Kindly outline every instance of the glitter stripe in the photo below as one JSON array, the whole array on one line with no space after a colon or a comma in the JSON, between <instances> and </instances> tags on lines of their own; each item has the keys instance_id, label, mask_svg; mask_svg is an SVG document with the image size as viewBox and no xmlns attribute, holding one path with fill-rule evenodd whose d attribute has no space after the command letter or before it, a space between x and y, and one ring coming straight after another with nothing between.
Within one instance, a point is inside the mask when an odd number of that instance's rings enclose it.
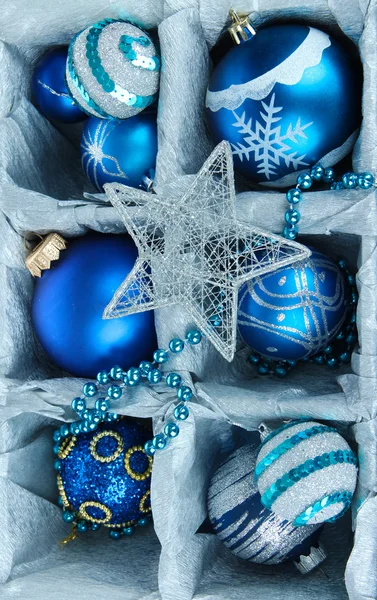
<instances>
[{"instance_id":1,"label":"glitter stripe","mask_svg":"<svg viewBox=\"0 0 377 600\"><path fill-rule=\"evenodd\" d=\"M314 472L336 464L346 463L350 464L357 465L357 459L355 453L349 450L337 450L322 455L306 461L300 465L292 469L268 488L261 497L262 502L265 507L270 509L277 499L289 488L302 479L307 477Z\"/></svg>"},{"instance_id":2,"label":"glitter stripe","mask_svg":"<svg viewBox=\"0 0 377 600\"><path fill-rule=\"evenodd\" d=\"M349 508L351 504L353 496L351 492L345 491L325 496L309 507L294 519L293 525L296 527L307 525L308 523L314 516L330 506L337 503L343 503L344 506L342 511L335 516L330 518L325 522L333 522L342 517Z\"/></svg>"},{"instance_id":3,"label":"glitter stripe","mask_svg":"<svg viewBox=\"0 0 377 600\"><path fill-rule=\"evenodd\" d=\"M287 452L295 447L302 442L315 436L323 433L332 432L337 433L337 430L323 425L315 426L308 429L298 432L283 442L268 454L257 464L254 475L255 482L264 473L266 469Z\"/></svg>"},{"instance_id":4,"label":"glitter stripe","mask_svg":"<svg viewBox=\"0 0 377 600\"><path fill-rule=\"evenodd\" d=\"M264 439L261 445L262 448L268 441L269 441L285 430L300 424L308 422L312 422L311 421L310 419L301 419L297 420L291 421L273 431Z\"/></svg>"}]
</instances>

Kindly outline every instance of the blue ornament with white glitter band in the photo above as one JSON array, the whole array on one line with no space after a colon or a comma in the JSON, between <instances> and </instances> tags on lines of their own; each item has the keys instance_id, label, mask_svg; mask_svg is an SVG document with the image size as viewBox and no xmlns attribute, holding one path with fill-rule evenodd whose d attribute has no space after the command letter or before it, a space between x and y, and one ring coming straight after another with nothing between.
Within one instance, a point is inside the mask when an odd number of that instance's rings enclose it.
<instances>
[{"instance_id":1,"label":"blue ornament with white glitter band","mask_svg":"<svg viewBox=\"0 0 377 600\"><path fill-rule=\"evenodd\" d=\"M156 113L151 111L145 111L126 120L106 120L93 117L89 118L82 133L80 149L83 169L86 175L99 191L103 191L103 184L117 182L131 187L149 189L153 182L157 152L157 128Z\"/></svg>"},{"instance_id":2,"label":"blue ornament with white glitter band","mask_svg":"<svg viewBox=\"0 0 377 600\"><path fill-rule=\"evenodd\" d=\"M263 275L243 285L239 292L238 327L243 340L254 350L262 355L273 359L294 361L312 356L328 346L341 327L347 314L349 290L346 275L334 261L313 249L312 255L305 261L292 266L279 269L271 274Z\"/></svg>"},{"instance_id":3,"label":"blue ornament with white glitter band","mask_svg":"<svg viewBox=\"0 0 377 600\"><path fill-rule=\"evenodd\" d=\"M67 86L71 95L81 108L91 116L108 119L125 119L140 112L156 100L159 83L160 59L149 35L141 29L124 20L105 19L89 27L74 37L69 47L66 71Z\"/></svg>"},{"instance_id":4,"label":"blue ornament with white glitter band","mask_svg":"<svg viewBox=\"0 0 377 600\"><path fill-rule=\"evenodd\" d=\"M216 143L224 139L231 143L236 171L253 181L274 187L283 187L296 182L297 174L320 162L323 167L333 166L351 151L356 138L361 119L361 96L362 74L360 62L339 42L323 31L304 25L290 24L267 27L258 31L254 37L230 50L217 66L211 78L206 99L207 119L211 135Z\"/></svg>"},{"instance_id":5,"label":"blue ornament with white glitter band","mask_svg":"<svg viewBox=\"0 0 377 600\"><path fill-rule=\"evenodd\" d=\"M297 527L337 520L350 507L357 480L357 459L355 454L341 435L334 428L311 421L293 421L275 431L265 439L258 455L255 472L255 476L262 503L268 508Z\"/></svg>"},{"instance_id":6,"label":"blue ornament with white glitter band","mask_svg":"<svg viewBox=\"0 0 377 600\"><path fill-rule=\"evenodd\" d=\"M207 503L210 522L217 536L231 552L240 558L255 563L271 565L293 560L301 572L308 572L327 558L323 548L318 546L322 526L316 525L297 528L263 506L254 478L254 472L259 445L251 443L237 449L219 466L212 476L209 487Z\"/></svg>"}]
</instances>

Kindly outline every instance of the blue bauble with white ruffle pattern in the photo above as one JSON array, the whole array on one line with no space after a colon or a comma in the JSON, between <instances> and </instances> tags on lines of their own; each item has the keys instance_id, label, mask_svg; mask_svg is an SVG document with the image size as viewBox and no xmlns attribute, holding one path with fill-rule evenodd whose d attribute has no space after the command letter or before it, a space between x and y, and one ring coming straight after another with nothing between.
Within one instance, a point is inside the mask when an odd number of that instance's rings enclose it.
<instances>
[{"instance_id":1,"label":"blue bauble with white ruffle pattern","mask_svg":"<svg viewBox=\"0 0 377 600\"><path fill-rule=\"evenodd\" d=\"M295 183L298 173L319 162L325 167L334 165L350 152L356 138L361 119L361 94L362 76L361 65L345 47L325 32L305 25L290 24L267 27L258 31L254 37L230 50L217 66L210 81L206 101L208 126L215 144L224 139L231 143L236 171L251 180L274 187L284 187Z\"/></svg>"},{"instance_id":2,"label":"blue bauble with white ruffle pattern","mask_svg":"<svg viewBox=\"0 0 377 600\"><path fill-rule=\"evenodd\" d=\"M304 262L281 268L272 273L260 276L242 286L239 293L238 322L239 331L243 339L250 348L269 358L281 360L297 360L310 357L326 347L339 331L346 317L348 302L348 285L344 274L334 261L317 251L313 251L311 256Z\"/></svg>"},{"instance_id":3,"label":"blue bauble with white ruffle pattern","mask_svg":"<svg viewBox=\"0 0 377 600\"><path fill-rule=\"evenodd\" d=\"M155 112L145 111L126 120L106 120L93 117L89 118L82 133L80 150L83 170L92 183L98 190L103 191L103 184L113 182L120 183L132 187L147 187L153 180L157 151L157 125Z\"/></svg>"}]
</instances>

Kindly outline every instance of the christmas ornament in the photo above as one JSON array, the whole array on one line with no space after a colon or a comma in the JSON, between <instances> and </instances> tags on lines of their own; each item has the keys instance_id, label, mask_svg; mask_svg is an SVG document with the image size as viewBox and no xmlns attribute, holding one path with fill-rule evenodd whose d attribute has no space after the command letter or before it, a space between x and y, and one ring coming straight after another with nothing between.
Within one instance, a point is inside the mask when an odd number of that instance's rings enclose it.
<instances>
[{"instance_id":1,"label":"christmas ornament","mask_svg":"<svg viewBox=\"0 0 377 600\"><path fill-rule=\"evenodd\" d=\"M345 274L336 263L324 255L313 250L311 256L304 261L292 266L281 268L272 273L259 276L252 282L248 282L240 289L239 296L238 327L243 340L254 350L264 356L277 360L294 361L312 356L327 347L339 331L345 319L348 305L349 291Z\"/></svg>"},{"instance_id":2,"label":"christmas ornament","mask_svg":"<svg viewBox=\"0 0 377 600\"><path fill-rule=\"evenodd\" d=\"M295 421L283 426L265 439L258 455L255 476L262 503L269 509L296 526L317 524L338 519L350 507L357 480L357 458L347 443L335 429L312 421Z\"/></svg>"},{"instance_id":3,"label":"christmas ornament","mask_svg":"<svg viewBox=\"0 0 377 600\"><path fill-rule=\"evenodd\" d=\"M211 478L208 493L208 513L213 528L216 534L230 551L240 558L256 563L267 564L278 564L292 559L301 572L306 573L321 563L327 557L323 549L317 545L321 529L321 525L311 525L297 528L263 506L254 478L257 453L259 445L248 444L236 450L220 465Z\"/></svg>"},{"instance_id":4,"label":"christmas ornament","mask_svg":"<svg viewBox=\"0 0 377 600\"><path fill-rule=\"evenodd\" d=\"M137 249L128 235L103 234L92 232L81 237L70 240L60 259L52 264L50 270L43 272L41 277L36 280L32 304L32 319L35 331L42 346L49 355L61 368L79 377L95 377L99 370L118 363L125 369L142 359L151 355L156 343L153 312L131 315L116 321L102 320L103 310L124 278L124 274L132 271L137 257ZM137 285L133 292L137 294Z\"/></svg>"},{"instance_id":5,"label":"christmas ornament","mask_svg":"<svg viewBox=\"0 0 377 600\"><path fill-rule=\"evenodd\" d=\"M275 187L291 186L299 172L320 161L323 167L331 167L349 153L355 141L361 121L361 97L362 75L361 65L342 45L327 33L312 27L294 24L269 26L255 33L246 18L241 25L236 16L235 24L231 29L239 44L231 49L216 67L210 81L206 101L208 126L215 143L225 139L231 143L236 171L257 182Z\"/></svg>"},{"instance_id":6,"label":"christmas ornament","mask_svg":"<svg viewBox=\"0 0 377 600\"><path fill-rule=\"evenodd\" d=\"M89 118L82 133L81 144L81 159L84 172L93 184L102 192L104 183L114 182L123 183L132 187L144 187L148 189L152 186L157 152L157 126L155 113L149 113L145 112L123 121L98 119L93 117Z\"/></svg>"},{"instance_id":7,"label":"christmas ornament","mask_svg":"<svg viewBox=\"0 0 377 600\"><path fill-rule=\"evenodd\" d=\"M65 71L68 51L66 47L59 47L49 51L38 62L33 73L31 86L32 94L39 109L42 114L49 119L60 121L64 123L76 123L86 118L85 114L73 100L68 92L65 80Z\"/></svg>"},{"instance_id":8,"label":"christmas ornament","mask_svg":"<svg viewBox=\"0 0 377 600\"><path fill-rule=\"evenodd\" d=\"M110 536L116 540L123 534L129 535L133 533L135 525L145 525L151 512L150 501L150 485L152 466L152 459L144 452L144 444L150 434L150 429L137 420L122 418L115 421L96 423L92 420L94 430L86 433L81 432L76 424L75 435L61 435L68 432L68 426L65 425L54 433L54 452L57 456L54 467L58 471L57 480L60 497L60 503L64 509L62 516L64 521L73 524L73 532L66 541L75 537L76 531L83 532L90 528L96 530L100 524L110 529ZM106 401L100 398L97 405L101 407Z\"/></svg>"},{"instance_id":9,"label":"christmas ornament","mask_svg":"<svg viewBox=\"0 0 377 600\"><path fill-rule=\"evenodd\" d=\"M160 60L156 53L155 46L147 33L129 22L121 20L105 19L86 29L74 37L69 46L66 75L69 92L82 109L90 115L100 118L109 118L124 119L135 115L154 102L157 96L159 81Z\"/></svg>"},{"instance_id":10,"label":"christmas ornament","mask_svg":"<svg viewBox=\"0 0 377 600\"><path fill-rule=\"evenodd\" d=\"M236 337L238 288L243 282L284 265L288 265L309 255L310 251L301 245L274 235L265 233L238 221L236 217L232 157L229 145L224 141L217 147L203 166L191 186L180 199L153 195L117 184L106 184L105 189L111 202L117 209L139 249L139 257L133 270L123 283L106 309L105 316L111 318L178 303L186 308L191 318L222 355L229 361L233 359ZM134 293L135 286L141 293Z\"/></svg>"}]
</instances>

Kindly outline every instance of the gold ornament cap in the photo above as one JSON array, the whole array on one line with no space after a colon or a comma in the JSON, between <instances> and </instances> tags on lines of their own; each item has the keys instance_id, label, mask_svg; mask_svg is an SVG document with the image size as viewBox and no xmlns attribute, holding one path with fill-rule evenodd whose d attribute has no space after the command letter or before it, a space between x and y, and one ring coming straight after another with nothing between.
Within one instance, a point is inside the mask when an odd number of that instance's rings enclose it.
<instances>
[{"instance_id":1,"label":"gold ornament cap","mask_svg":"<svg viewBox=\"0 0 377 600\"><path fill-rule=\"evenodd\" d=\"M232 20L232 23L228 30L229 33L237 45L249 40L256 35L256 31L252 25L248 15L238 15L232 8L229 12Z\"/></svg>"},{"instance_id":2,"label":"gold ornament cap","mask_svg":"<svg viewBox=\"0 0 377 600\"><path fill-rule=\"evenodd\" d=\"M30 253L26 259L26 267L34 277L41 277L43 271L51 268L51 262L59 259L61 251L67 248L66 242L63 237L56 233L49 233Z\"/></svg>"}]
</instances>

